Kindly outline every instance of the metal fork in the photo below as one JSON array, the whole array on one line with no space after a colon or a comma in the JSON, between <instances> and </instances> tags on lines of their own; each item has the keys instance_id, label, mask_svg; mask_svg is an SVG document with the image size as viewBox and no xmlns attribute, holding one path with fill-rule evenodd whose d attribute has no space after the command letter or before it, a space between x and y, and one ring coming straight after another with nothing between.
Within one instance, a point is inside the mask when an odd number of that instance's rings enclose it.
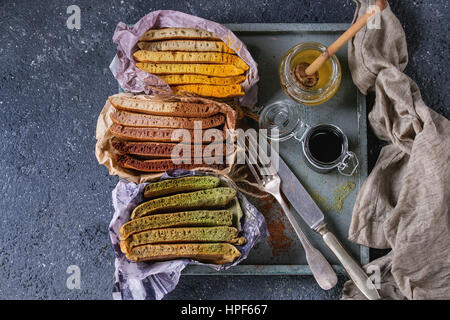
<instances>
[{"instance_id":1,"label":"metal fork","mask_svg":"<svg viewBox=\"0 0 450 320\"><path fill-rule=\"evenodd\" d=\"M248 151L249 155L245 154L248 166L257 183L268 193L272 195L277 200L297 235L305 251L307 261L314 277L321 288L325 290L329 290L335 286L337 282L337 277L335 272L329 263L319 250L312 246L296 220L292 214L289 207L281 195L280 186L281 180L279 176L275 171L267 155L260 148L259 152L260 158L263 158L263 162L266 163L264 170L258 164L254 148L251 146L255 146L254 141L249 141L250 148L245 145L245 149ZM272 170L270 174L267 174L268 170ZM252 140L250 136L248 140Z\"/></svg>"}]
</instances>

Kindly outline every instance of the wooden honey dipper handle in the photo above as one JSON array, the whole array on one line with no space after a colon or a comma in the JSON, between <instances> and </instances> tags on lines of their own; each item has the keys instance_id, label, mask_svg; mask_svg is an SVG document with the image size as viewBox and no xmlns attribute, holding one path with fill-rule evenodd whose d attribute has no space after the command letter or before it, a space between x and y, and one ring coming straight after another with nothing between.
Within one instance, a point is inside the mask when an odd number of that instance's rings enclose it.
<instances>
[{"instance_id":1,"label":"wooden honey dipper handle","mask_svg":"<svg viewBox=\"0 0 450 320\"><path fill-rule=\"evenodd\" d=\"M379 12L383 11L387 6L387 0L376 0L375 6L363 16L359 19L345 32L323 52L320 56L315 59L305 71L307 75L312 75L317 72L320 67L343 46L360 30L367 24L370 18Z\"/></svg>"}]
</instances>

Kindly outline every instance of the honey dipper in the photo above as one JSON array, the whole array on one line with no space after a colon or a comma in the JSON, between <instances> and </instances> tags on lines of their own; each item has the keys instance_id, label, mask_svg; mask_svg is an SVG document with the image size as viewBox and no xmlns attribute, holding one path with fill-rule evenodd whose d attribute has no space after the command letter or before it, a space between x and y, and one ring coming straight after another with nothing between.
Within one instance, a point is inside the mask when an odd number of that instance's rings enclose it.
<instances>
[{"instance_id":1,"label":"honey dipper","mask_svg":"<svg viewBox=\"0 0 450 320\"><path fill-rule=\"evenodd\" d=\"M375 5L363 16L359 19L345 32L334 42L318 57L309 65L308 63L300 63L294 68L293 73L304 89L312 88L316 85L319 79L318 71L322 65L342 47L360 30L367 24L370 18L371 18L379 12L383 11L387 6L387 0L376 0Z\"/></svg>"}]
</instances>

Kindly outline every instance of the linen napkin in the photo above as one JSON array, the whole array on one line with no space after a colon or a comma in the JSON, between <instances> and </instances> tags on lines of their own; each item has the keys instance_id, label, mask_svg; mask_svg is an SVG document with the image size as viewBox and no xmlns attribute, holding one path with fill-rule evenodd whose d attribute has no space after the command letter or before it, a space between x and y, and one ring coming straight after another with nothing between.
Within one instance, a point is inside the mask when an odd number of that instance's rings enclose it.
<instances>
[{"instance_id":1,"label":"linen napkin","mask_svg":"<svg viewBox=\"0 0 450 320\"><path fill-rule=\"evenodd\" d=\"M357 243L374 248L392 249L390 253L365 266L366 270L379 270L380 280L380 294L383 299L450 299L450 157L450 121L428 108L422 100L419 88L403 71L408 61L407 47L403 28L389 6L381 14L380 29L365 27L349 43L349 64L353 80L362 93L375 92L375 103L368 117L371 126L378 138L391 143L382 149L376 165L361 189L355 204L348 239ZM352 282L348 281L344 287L342 299L365 299L361 293ZM355 0L357 6L355 20L366 13L371 1L367 0Z\"/></svg>"}]
</instances>

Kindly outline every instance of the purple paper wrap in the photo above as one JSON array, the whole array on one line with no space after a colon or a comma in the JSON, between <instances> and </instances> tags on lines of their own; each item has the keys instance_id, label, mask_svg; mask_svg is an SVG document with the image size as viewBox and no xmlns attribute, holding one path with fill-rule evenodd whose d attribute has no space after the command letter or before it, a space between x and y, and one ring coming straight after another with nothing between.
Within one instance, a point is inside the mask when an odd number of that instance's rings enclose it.
<instances>
[{"instance_id":1,"label":"purple paper wrap","mask_svg":"<svg viewBox=\"0 0 450 320\"><path fill-rule=\"evenodd\" d=\"M247 49L244 43L235 36L232 31L222 25L212 21L180 12L169 10L157 10L149 13L131 27L122 22L118 23L113 36L113 40L117 45L117 54L110 66L111 71L122 88L127 92L152 94L152 91L148 86L158 87L170 91L171 90L167 83L155 75L149 73L136 68L133 53L138 49L137 44L138 40L147 30L152 29L170 27L179 27L203 29L214 33L232 49L248 64L249 68L246 74L246 79L241 85L245 95L237 99L241 105L254 110L257 99L257 83L259 79L256 63Z\"/></svg>"},{"instance_id":2,"label":"purple paper wrap","mask_svg":"<svg viewBox=\"0 0 450 320\"><path fill-rule=\"evenodd\" d=\"M113 298L117 300L141 300L145 299L152 300L159 300L176 287L183 269L189 264L206 265L218 271L230 268L246 259L252 247L261 240L269 235L264 217L246 198L242 193L238 192L237 195L243 214L240 222L242 235L248 240L243 246L236 246L242 254L232 263L223 265L205 264L189 259L181 259L159 262L130 262L121 251L120 247L119 230L122 225L129 220L132 210L144 200L143 195L144 188L147 183L137 184L124 180L120 180L112 193L113 204L115 211L109 226L109 233L115 254L115 282L113 290ZM192 175L198 175L202 173L182 170L176 170L170 173L166 173L160 180Z\"/></svg>"}]
</instances>

